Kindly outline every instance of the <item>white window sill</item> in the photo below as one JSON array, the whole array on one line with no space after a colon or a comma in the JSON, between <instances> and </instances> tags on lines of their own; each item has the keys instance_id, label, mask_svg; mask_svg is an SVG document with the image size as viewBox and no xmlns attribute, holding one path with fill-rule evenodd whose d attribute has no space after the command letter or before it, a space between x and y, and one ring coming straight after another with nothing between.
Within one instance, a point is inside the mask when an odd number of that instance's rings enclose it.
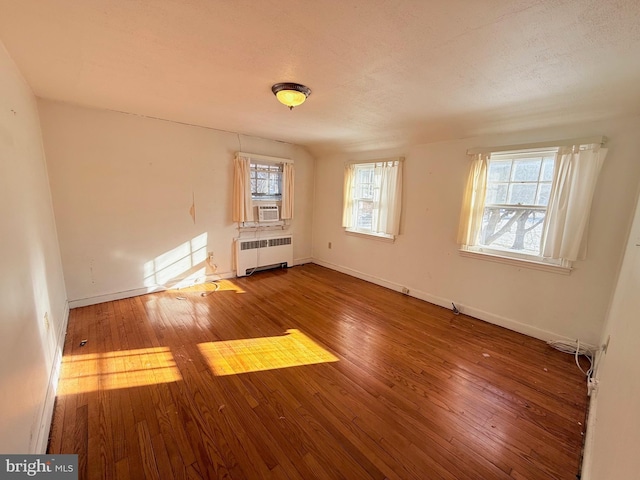
<instances>
[{"instance_id":1,"label":"white window sill","mask_svg":"<svg viewBox=\"0 0 640 480\"><path fill-rule=\"evenodd\" d=\"M281 198L256 198L252 197L252 202L256 204L274 204L281 205Z\"/></svg>"},{"instance_id":2,"label":"white window sill","mask_svg":"<svg viewBox=\"0 0 640 480\"><path fill-rule=\"evenodd\" d=\"M263 222L243 222L237 225L238 230L243 231L256 231L279 230L283 230L289 227L285 220L277 220L279 221Z\"/></svg>"},{"instance_id":3,"label":"white window sill","mask_svg":"<svg viewBox=\"0 0 640 480\"><path fill-rule=\"evenodd\" d=\"M349 235L361 237L368 238L389 243L393 243L395 240L395 236L381 233L368 232L356 230L349 229L345 229L345 233Z\"/></svg>"},{"instance_id":4,"label":"white window sill","mask_svg":"<svg viewBox=\"0 0 640 480\"><path fill-rule=\"evenodd\" d=\"M467 247L462 247L459 251L461 256L511 265L543 271L559 274L568 275L571 273L572 268L569 266L555 264L529 259L519 258L503 255L496 251L488 252L471 249Z\"/></svg>"}]
</instances>

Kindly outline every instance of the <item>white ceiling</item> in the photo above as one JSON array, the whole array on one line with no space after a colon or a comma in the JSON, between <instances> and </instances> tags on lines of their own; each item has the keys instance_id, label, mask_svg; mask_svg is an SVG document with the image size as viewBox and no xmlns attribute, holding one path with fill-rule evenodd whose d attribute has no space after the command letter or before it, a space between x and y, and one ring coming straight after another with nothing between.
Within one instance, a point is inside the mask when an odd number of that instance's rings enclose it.
<instances>
[{"instance_id":1,"label":"white ceiling","mask_svg":"<svg viewBox=\"0 0 640 480\"><path fill-rule=\"evenodd\" d=\"M489 133L537 128L640 113L640 0L289 0L0 0L0 37L37 96L88 106L127 112L305 145L317 153L375 149ZM277 102L270 89L272 84L290 80L308 85L313 92L305 104L291 111Z\"/></svg>"}]
</instances>

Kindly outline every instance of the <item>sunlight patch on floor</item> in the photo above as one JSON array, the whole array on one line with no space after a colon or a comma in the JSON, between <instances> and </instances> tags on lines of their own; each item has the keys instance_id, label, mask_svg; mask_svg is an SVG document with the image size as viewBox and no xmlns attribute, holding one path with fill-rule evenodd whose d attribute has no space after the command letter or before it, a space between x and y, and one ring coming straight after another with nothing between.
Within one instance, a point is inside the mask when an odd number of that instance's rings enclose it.
<instances>
[{"instance_id":1,"label":"sunlight patch on floor","mask_svg":"<svg viewBox=\"0 0 640 480\"><path fill-rule=\"evenodd\" d=\"M59 395L77 394L102 390L136 387L178 381L182 379L170 350L164 347L142 349L64 356L62 364L62 370L57 393Z\"/></svg>"},{"instance_id":2,"label":"sunlight patch on floor","mask_svg":"<svg viewBox=\"0 0 640 480\"><path fill-rule=\"evenodd\" d=\"M289 329L284 336L265 337L202 343L198 345L201 353L207 360L214 374L221 376L277 369L338 361L337 357L333 355L297 329Z\"/></svg>"},{"instance_id":3,"label":"sunlight patch on floor","mask_svg":"<svg viewBox=\"0 0 640 480\"><path fill-rule=\"evenodd\" d=\"M236 293L245 293L245 291L230 280L216 280L215 282L205 281L207 282L197 283L189 286L181 287L174 290L178 292L197 293L205 293L219 291L217 292L228 291L232 291Z\"/></svg>"}]
</instances>

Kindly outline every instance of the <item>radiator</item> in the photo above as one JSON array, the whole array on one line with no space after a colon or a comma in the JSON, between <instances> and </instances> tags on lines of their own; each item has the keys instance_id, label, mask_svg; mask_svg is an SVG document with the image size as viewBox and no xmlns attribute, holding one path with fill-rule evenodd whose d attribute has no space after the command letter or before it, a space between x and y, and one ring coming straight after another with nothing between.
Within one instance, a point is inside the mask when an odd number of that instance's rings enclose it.
<instances>
[{"instance_id":1,"label":"radiator","mask_svg":"<svg viewBox=\"0 0 640 480\"><path fill-rule=\"evenodd\" d=\"M278 267L283 266L291 267L293 264L293 251L292 236L287 236L259 239L235 239L236 264L237 276L239 277L248 275L255 269L261 269L274 266Z\"/></svg>"}]
</instances>

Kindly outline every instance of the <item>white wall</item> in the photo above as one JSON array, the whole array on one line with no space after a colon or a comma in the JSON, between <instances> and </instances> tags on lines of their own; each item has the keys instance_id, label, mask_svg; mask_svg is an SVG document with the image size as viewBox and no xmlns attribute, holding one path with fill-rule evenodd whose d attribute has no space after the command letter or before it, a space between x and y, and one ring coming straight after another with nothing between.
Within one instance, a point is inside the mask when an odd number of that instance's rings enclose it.
<instances>
[{"instance_id":1,"label":"white wall","mask_svg":"<svg viewBox=\"0 0 640 480\"><path fill-rule=\"evenodd\" d=\"M218 274L232 274L232 241L239 234L231 218L231 207L234 153L239 151L293 159L295 166L295 204L294 219L288 232L294 233L294 262L311 258L311 234L314 160L304 149L290 144L121 113L79 107L46 100L38 100L67 290L72 306L152 291L156 282L166 286L168 281L206 269L200 254L213 251ZM195 222L189 212L195 198ZM190 249L194 255L190 258L183 257ZM194 268L184 269L190 260Z\"/></svg>"},{"instance_id":2,"label":"white wall","mask_svg":"<svg viewBox=\"0 0 640 480\"><path fill-rule=\"evenodd\" d=\"M597 373L598 386L591 405L583 479L588 480L629 479L637 478L640 471L640 458L638 454L640 447L640 350L637 345L640 338L640 247L640 202L636 209L636 213L624 260L607 323L602 340L603 344L610 337L607 353L602 356Z\"/></svg>"},{"instance_id":3,"label":"white wall","mask_svg":"<svg viewBox=\"0 0 640 480\"><path fill-rule=\"evenodd\" d=\"M405 286L416 296L449 307L451 301L462 306L462 311L482 319L543 339L562 337L579 338L584 342L598 343L620 262L640 174L637 153L640 149L640 117L623 120L517 134L480 137L448 142L412 146L403 150L333 155L317 159L313 243L314 261L397 289ZM590 226L588 259L574 263L575 270L568 276L460 256L456 242L460 208L469 165L468 148L576 138L595 135L607 135L609 152L596 191ZM345 161L383 158L394 155L405 155L403 213L400 235L393 244L345 234L341 226L343 171Z\"/></svg>"},{"instance_id":4,"label":"white wall","mask_svg":"<svg viewBox=\"0 0 640 480\"><path fill-rule=\"evenodd\" d=\"M44 453L52 412L56 372L61 353L68 314L62 271L35 97L0 42L0 264L2 271L0 278L0 453ZM48 316L48 327L43 318Z\"/></svg>"}]
</instances>

